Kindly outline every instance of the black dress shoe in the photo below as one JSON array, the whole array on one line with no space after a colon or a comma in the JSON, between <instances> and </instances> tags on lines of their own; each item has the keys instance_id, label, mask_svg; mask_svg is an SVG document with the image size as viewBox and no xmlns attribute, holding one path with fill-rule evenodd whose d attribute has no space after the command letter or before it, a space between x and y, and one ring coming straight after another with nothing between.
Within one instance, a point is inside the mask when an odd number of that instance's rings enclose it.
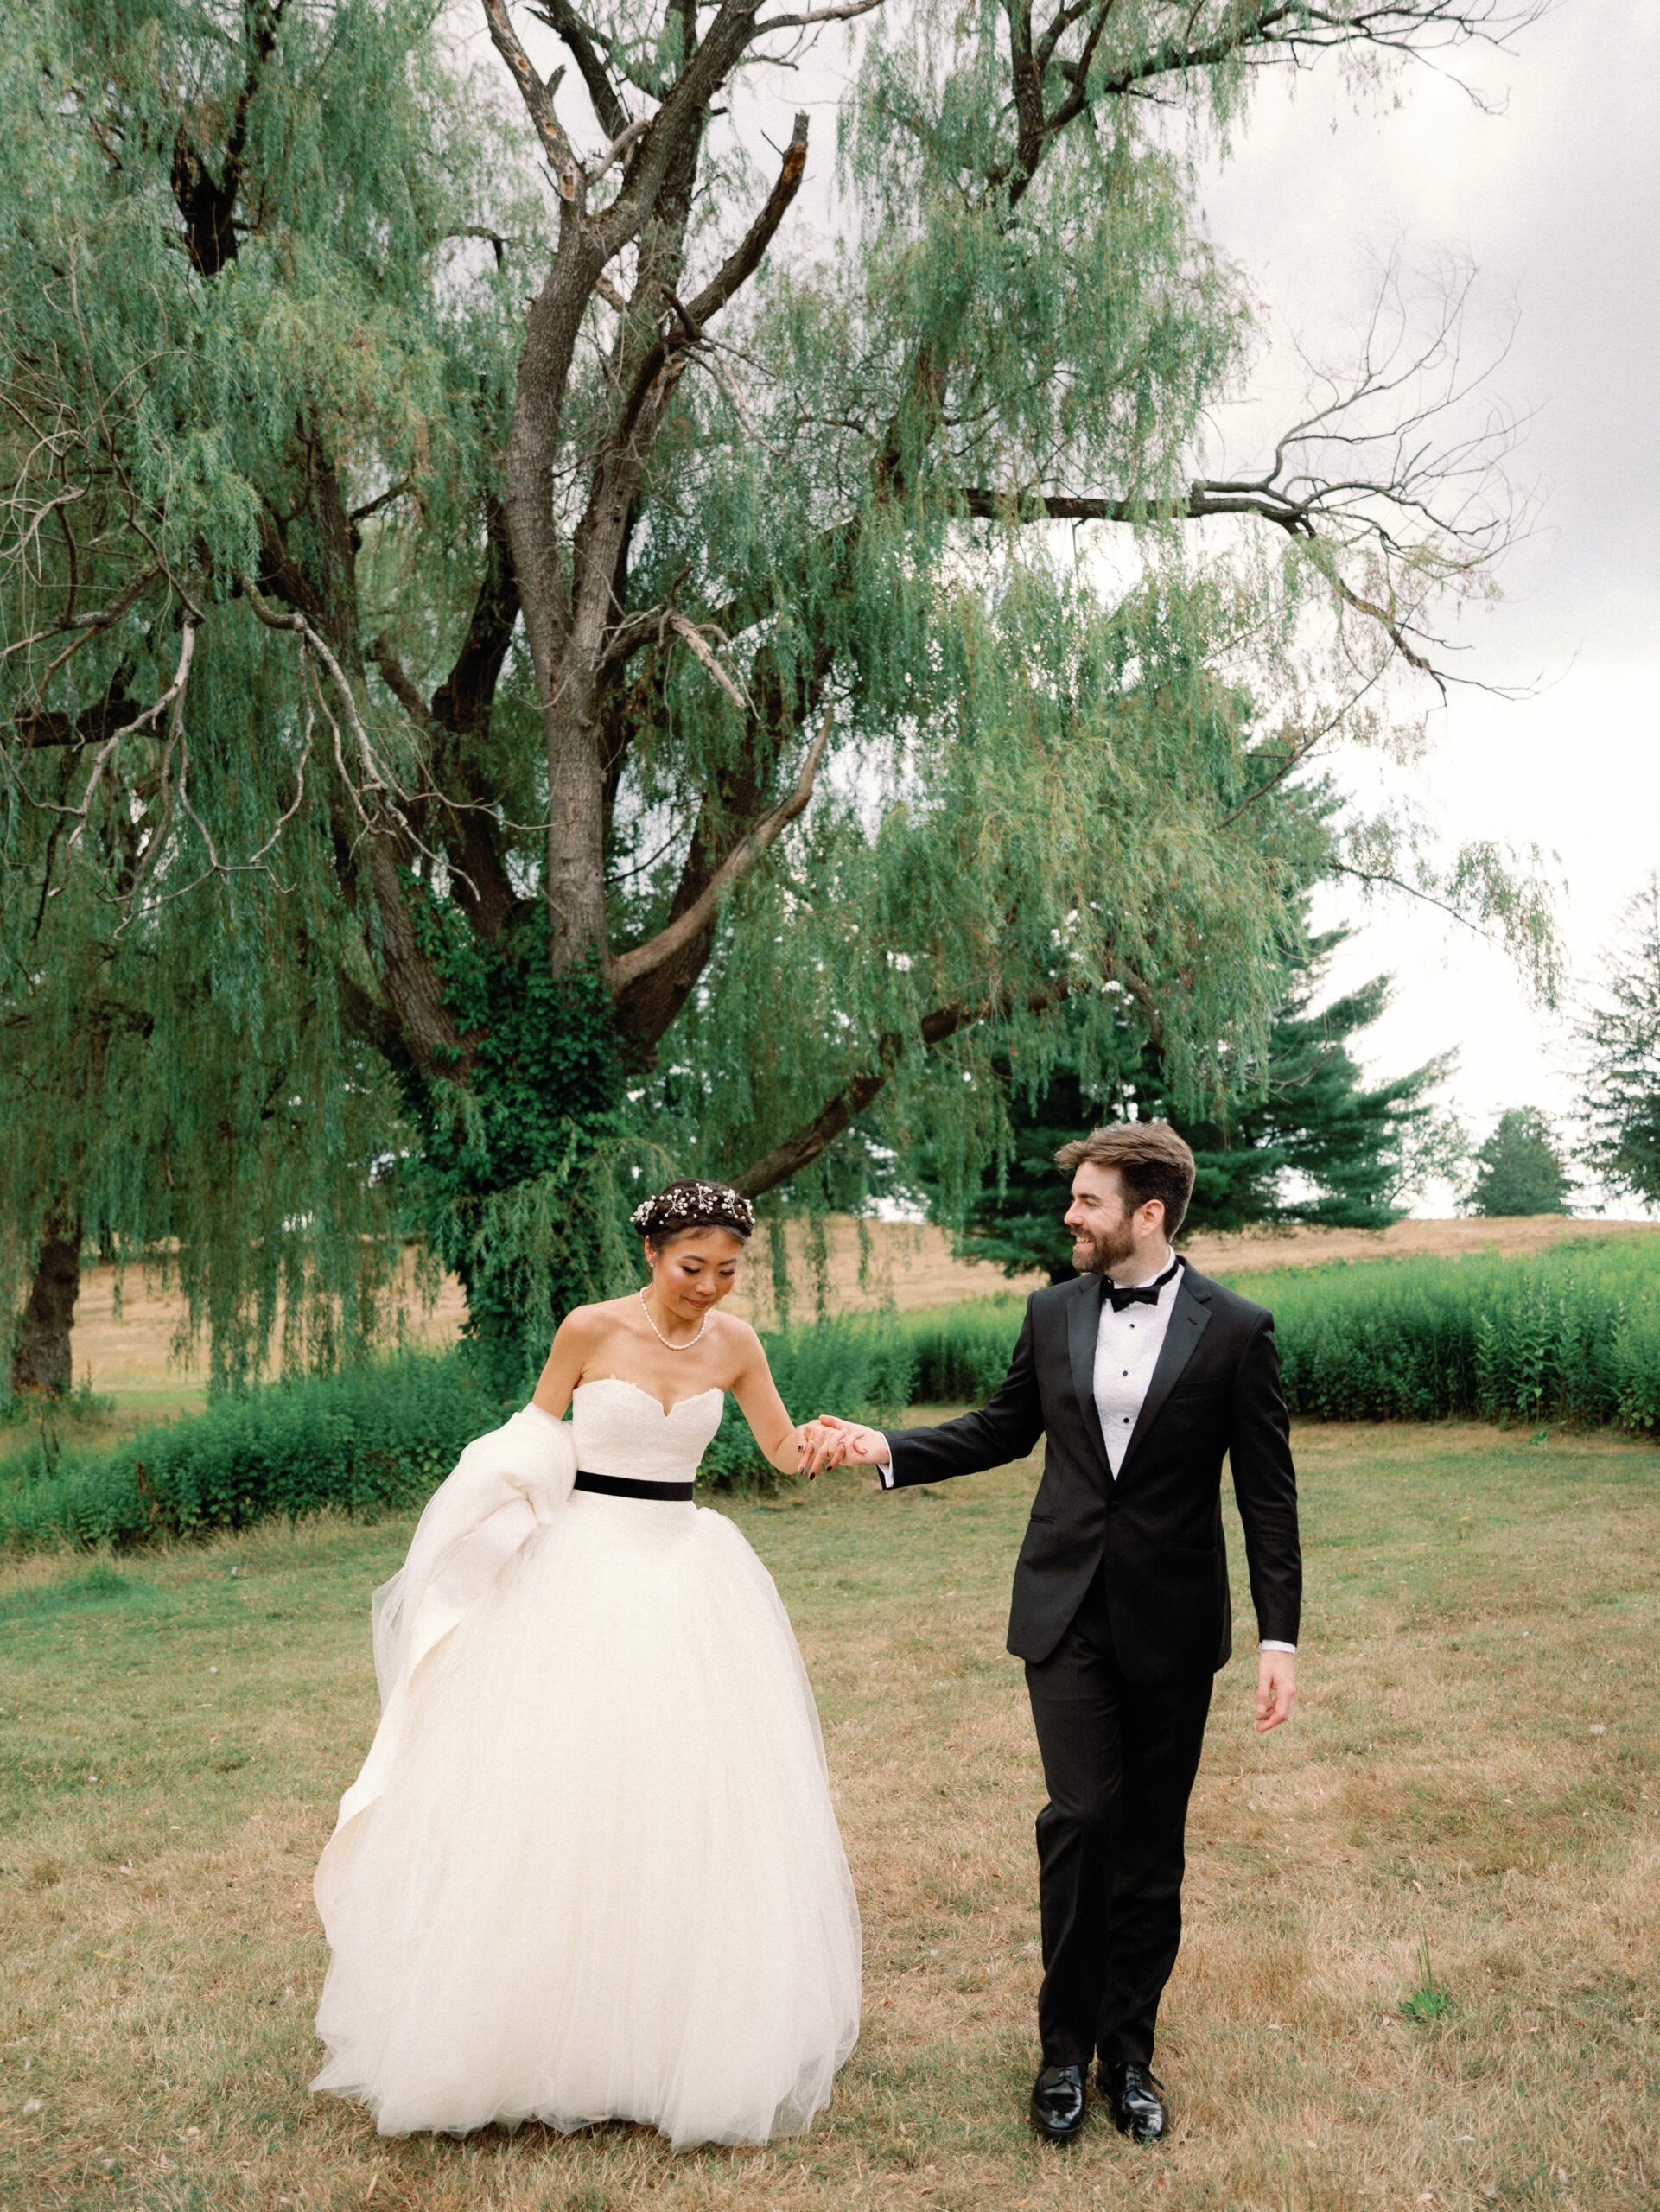
<instances>
[{"instance_id":1,"label":"black dress shoe","mask_svg":"<svg viewBox=\"0 0 1660 2212\"><path fill-rule=\"evenodd\" d=\"M1081 2066L1046 2066L1038 2075L1032 2093L1030 2108L1033 2124L1042 2139L1057 2143L1072 2140L1083 2128L1085 2109L1084 2072Z\"/></svg>"},{"instance_id":2,"label":"black dress shoe","mask_svg":"<svg viewBox=\"0 0 1660 2212\"><path fill-rule=\"evenodd\" d=\"M1162 2085L1139 2063L1122 2062L1100 2066L1099 2084L1110 2100L1114 2121L1119 2132L1141 2143L1161 2140L1167 2133L1167 2115L1162 2099Z\"/></svg>"}]
</instances>

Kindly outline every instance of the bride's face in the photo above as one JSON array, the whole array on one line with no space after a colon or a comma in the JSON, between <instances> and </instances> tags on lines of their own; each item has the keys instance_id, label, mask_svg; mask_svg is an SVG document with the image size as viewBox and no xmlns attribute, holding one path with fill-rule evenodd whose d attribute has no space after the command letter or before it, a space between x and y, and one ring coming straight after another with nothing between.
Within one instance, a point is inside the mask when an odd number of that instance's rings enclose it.
<instances>
[{"instance_id":1,"label":"bride's face","mask_svg":"<svg viewBox=\"0 0 1660 2212\"><path fill-rule=\"evenodd\" d=\"M654 1289L666 1311L690 1320L705 1313L735 1287L745 1242L730 1230L711 1227L682 1231L657 1251L646 1245L646 1258L652 1269Z\"/></svg>"}]
</instances>

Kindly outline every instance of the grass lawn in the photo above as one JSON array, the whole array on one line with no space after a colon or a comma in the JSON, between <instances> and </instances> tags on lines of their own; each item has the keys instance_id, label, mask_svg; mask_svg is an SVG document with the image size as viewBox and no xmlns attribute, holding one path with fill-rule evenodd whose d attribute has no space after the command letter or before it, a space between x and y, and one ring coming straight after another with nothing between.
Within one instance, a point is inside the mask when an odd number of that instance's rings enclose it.
<instances>
[{"instance_id":1,"label":"grass lawn","mask_svg":"<svg viewBox=\"0 0 1660 2212\"><path fill-rule=\"evenodd\" d=\"M1291 1727L1260 1741L1250 1728L1250 1651L1221 1677L1191 1824L1188 1932L1166 2006L1158 2069L1172 2094L1175 2139L1152 2151L1123 2145L1098 2112L1071 2152L1040 2149L1025 2131L1038 1959L1032 1822L1042 1799L1020 1671L1002 1649L1008 1580L1034 1474L1030 1465L888 1498L843 1475L795 1500L731 1509L780 1584L816 1685L866 1929L865 2030L829 2113L805 2142L677 2157L640 2130L382 2142L355 2108L308 2097L324 1949L308 1895L311 1868L374 1720L366 1595L399 1561L409 1522L275 1530L118 1563L37 1560L0 1573L0 2206L64 2206L601 2212L607 2207L1172 2208L1323 2212L1380 2205L1653 2207L1660 2198L1660 1460L1650 1446L1445 1426L1301 1432L1308 1580L1301 1707Z\"/></svg>"}]
</instances>

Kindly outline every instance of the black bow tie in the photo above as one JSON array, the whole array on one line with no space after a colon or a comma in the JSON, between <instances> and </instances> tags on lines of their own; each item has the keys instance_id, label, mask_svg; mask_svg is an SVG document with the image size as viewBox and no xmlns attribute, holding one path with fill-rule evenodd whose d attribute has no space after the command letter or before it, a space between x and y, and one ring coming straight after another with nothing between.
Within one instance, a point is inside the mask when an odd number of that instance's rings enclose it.
<instances>
[{"instance_id":1,"label":"black bow tie","mask_svg":"<svg viewBox=\"0 0 1660 2212\"><path fill-rule=\"evenodd\" d=\"M1156 1305L1161 1290L1178 1273L1181 1262L1178 1260L1154 1282L1135 1287L1123 1287L1106 1278L1105 1288L1114 1313L1122 1312L1133 1304Z\"/></svg>"}]
</instances>

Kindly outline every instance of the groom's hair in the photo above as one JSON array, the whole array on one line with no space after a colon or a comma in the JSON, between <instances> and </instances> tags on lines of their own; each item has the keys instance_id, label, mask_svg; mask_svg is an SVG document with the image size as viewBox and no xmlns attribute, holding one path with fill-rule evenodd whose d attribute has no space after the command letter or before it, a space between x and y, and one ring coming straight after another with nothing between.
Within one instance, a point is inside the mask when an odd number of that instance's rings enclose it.
<instances>
[{"instance_id":1,"label":"groom's hair","mask_svg":"<svg viewBox=\"0 0 1660 2212\"><path fill-rule=\"evenodd\" d=\"M1168 1122L1160 1120L1112 1122L1060 1147L1055 1155L1056 1165L1071 1173L1085 1161L1118 1171L1131 1210L1154 1199L1163 1204L1166 1237L1174 1240L1186 1217L1195 1180L1195 1160L1190 1147Z\"/></svg>"}]
</instances>

